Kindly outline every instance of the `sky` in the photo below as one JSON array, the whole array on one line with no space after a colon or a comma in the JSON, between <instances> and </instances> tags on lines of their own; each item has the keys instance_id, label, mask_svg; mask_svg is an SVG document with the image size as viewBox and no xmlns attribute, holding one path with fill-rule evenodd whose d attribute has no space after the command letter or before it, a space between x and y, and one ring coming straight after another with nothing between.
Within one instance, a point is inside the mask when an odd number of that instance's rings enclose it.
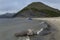
<instances>
[{"instance_id":1,"label":"sky","mask_svg":"<svg viewBox=\"0 0 60 40\"><path fill-rule=\"evenodd\" d=\"M52 7L60 10L60 0L0 0L0 14L11 13L15 13L19 11L25 7L29 4L33 2L41 2Z\"/></svg>"}]
</instances>

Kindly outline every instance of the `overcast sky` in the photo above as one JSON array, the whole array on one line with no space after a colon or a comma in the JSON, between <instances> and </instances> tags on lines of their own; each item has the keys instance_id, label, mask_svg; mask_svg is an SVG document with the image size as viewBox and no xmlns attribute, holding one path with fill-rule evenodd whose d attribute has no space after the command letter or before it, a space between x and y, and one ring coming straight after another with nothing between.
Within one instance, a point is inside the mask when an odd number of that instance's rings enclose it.
<instances>
[{"instance_id":1,"label":"overcast sky","mask_svg":"<svg viewBox=\"0 0 60 40\"><path fill-rule=\"evenodd\" d=\"M32 2L41 2L45 3L45 4L55 8L58 9L60 9L60 0L0 0L0 14L5 14L3 13L9 12L13 13L17 12Z\"/></svg>"}]
</instances>

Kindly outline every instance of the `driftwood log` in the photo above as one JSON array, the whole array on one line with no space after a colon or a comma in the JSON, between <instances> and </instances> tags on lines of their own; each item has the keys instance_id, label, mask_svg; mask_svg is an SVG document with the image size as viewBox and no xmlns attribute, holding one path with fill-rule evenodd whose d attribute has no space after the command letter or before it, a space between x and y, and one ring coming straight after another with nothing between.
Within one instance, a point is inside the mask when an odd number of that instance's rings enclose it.
<instances>
[{"instance_id":1,"label":"driftwood log","mask_svg":"<svg viewBox=\"0 0 60 40\"><path fill-rule=\"evenodd\" d=\"M18 37L30 36L33 36L37 34L35 33L30 29L29 30L17 33L15 33L15 36Z\"/></svg>"}]
</instances>

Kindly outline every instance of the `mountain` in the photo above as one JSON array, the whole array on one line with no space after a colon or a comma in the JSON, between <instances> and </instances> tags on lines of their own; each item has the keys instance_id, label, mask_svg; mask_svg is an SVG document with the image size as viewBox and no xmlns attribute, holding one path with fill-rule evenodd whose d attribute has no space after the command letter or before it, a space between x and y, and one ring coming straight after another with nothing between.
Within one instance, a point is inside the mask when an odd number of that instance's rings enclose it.
<instances>
[{"instance_id":1,"label":"mountain","mask_svg":"<svg viewBox=\"0 0 60 40\"><path fill-rule=\"evenodd\" d=\"M56 9L44 4L45 3L37 2L33 2L26 7L21 10L14 15L13 17L59 17L60 15L60 10Z\"/></svg>"},{"instance_id":2,"label":"mountain","mask_svg":"<svg viewBox=\"0 0 60 40\"><path fill-rule=\"evenodd\" d=\"M6 13L1 15L0 14L0 18L13 18L13 15L15 15L15 13Z\"/></svg>"}]
</instances>

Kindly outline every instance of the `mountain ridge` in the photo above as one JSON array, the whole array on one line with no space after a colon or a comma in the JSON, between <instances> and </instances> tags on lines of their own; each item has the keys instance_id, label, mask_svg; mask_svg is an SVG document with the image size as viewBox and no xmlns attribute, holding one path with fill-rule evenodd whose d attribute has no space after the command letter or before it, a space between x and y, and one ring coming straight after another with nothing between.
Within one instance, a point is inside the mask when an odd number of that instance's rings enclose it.
<instances>
[{"instance_id":1,"label":"mountain ridge","mask_svg":"<svg viewBox=\"0 0 60 40\"><path fill-rule=\"evenodd\" d=\"M14 17L56 17L60 16L60 10L52 8L53 7L48 7L50 6L43 4L45 3L39 2L32 2L32 3L28 5L28 6L24 8L13 16Z\"/></svg>"}]
</instances>

